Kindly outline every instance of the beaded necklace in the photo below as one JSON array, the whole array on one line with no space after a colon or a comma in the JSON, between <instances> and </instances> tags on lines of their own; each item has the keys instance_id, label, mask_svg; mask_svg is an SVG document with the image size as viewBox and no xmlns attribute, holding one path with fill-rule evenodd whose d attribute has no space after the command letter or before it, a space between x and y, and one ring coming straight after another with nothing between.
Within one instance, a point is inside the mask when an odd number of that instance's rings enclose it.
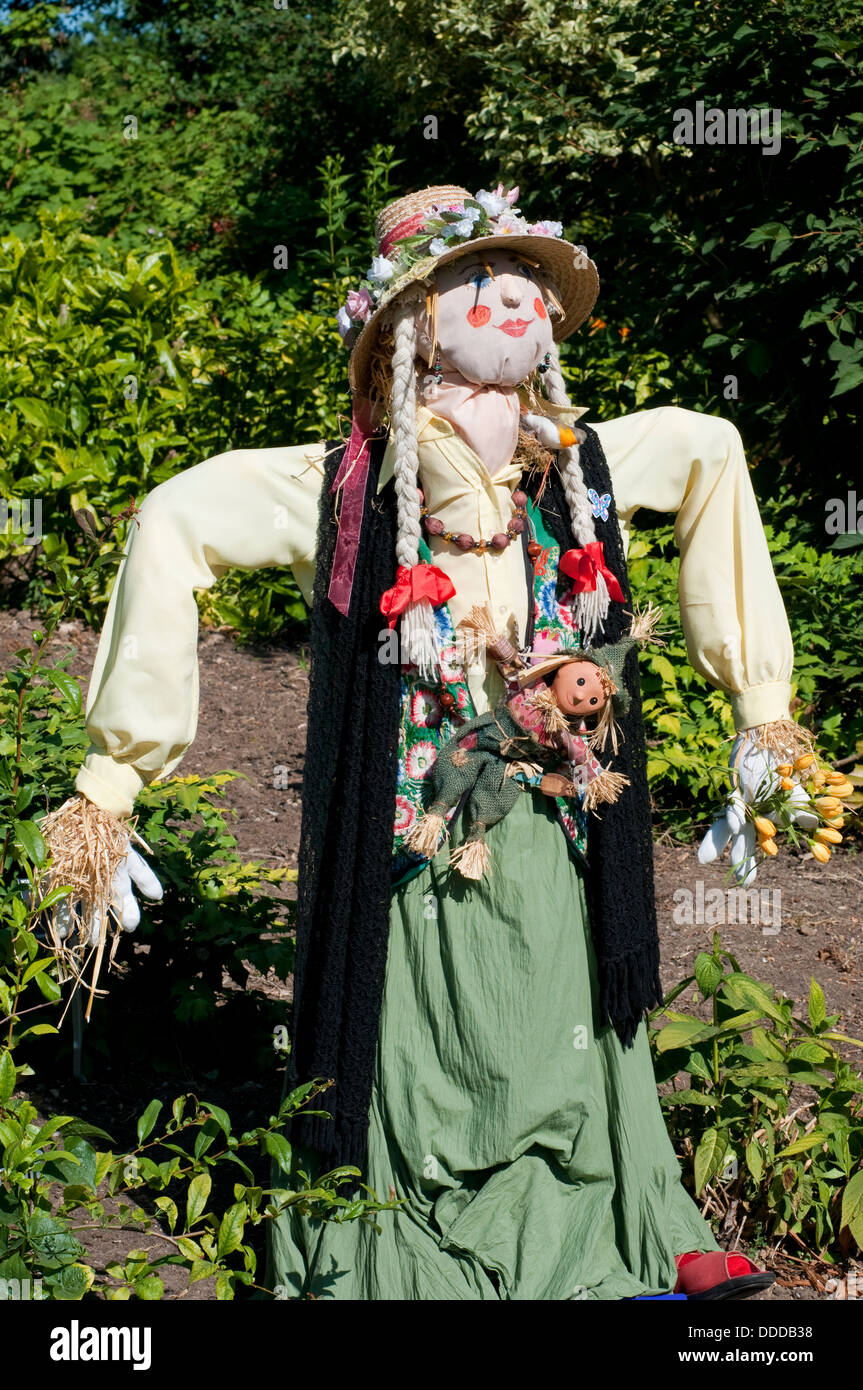
<instances>
[{"instance_id":1,"label":"beaded necklace","mask_svg":"<svg viewBox=\"0 0 863 1390\"><path fill-rule=\"evenodd\" d=\"M418 489L421 503L420 511L424 527L428 535L437 537L456 546L462 551L483 554L489 549L504 551L517 536L523 532L527 524L527 496L524 492L517 490L512 493L513 516L507 526L506 531L496 533L489 539L477 539L466 533L455 533L447 530L440 519L430 515L425 505L422 491Z\"/></svg>"}]
</instances>

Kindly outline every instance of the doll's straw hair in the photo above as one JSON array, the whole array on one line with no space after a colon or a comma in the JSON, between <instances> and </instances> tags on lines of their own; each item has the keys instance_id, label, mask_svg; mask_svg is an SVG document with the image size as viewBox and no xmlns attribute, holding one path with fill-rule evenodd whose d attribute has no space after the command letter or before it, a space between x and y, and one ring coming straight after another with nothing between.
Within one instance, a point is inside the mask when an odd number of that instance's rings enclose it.
<instances>
[{"instance_id":1,"label":"doll's straw hair","mask_svg":"<svg viewBox=\"0 0 863 1390\"><path fill-rule=\"evenodd\" d=\"M70 887L71 893L46 911L49 946L57 959L61 981L74 980L73 992L82 986L89 990L86 1017L89 1021L94 995L106 992L97 988L110 928L113 936L109 957L109 967L113 962L122 929L110 913L110 902L115 872L127 855L132 825L77 795L43 818L40 829L51 859L37 886L38 902L53 888ZM96 913L99 919L99 938L91 942L90 927ZM83 977L92 958L89 982Z\"/></svg>"},{"instance_id":2,"label":"doll's straw hair","mask_svg":"<svg viewBox=\"0 0 863 1390\"><path fill-rule=\"evenodd\" d=\"M597 666L597 671L606 699L597 719L596 724L588 739L589 747L604 750L610 740L613 753L617 754L622 736L619 726L614 717L613 701L612 697L617 693L618 689L608 670L601 666Z\"/></svg>"}]
</instances>

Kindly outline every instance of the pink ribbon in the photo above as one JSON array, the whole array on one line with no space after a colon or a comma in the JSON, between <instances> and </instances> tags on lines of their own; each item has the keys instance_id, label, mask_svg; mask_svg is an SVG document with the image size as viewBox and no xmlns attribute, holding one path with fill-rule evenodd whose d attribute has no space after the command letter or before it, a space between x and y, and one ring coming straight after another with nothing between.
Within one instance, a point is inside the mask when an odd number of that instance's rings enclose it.
<instances>
[{"instance_id":1,"label":"pink ribbon","mask_svg":"<svg viewBox=\"0 0 863 1390\"><path fill-rule=\"evenodd\" d=\"M369 444L375 432L371 419L371 407L368 400L354 397L351 433L330 492L341 491L338 531L328 596L339 612L345 617L349 611L362 524L370 456Z\"/></svg>"}]
</instances>

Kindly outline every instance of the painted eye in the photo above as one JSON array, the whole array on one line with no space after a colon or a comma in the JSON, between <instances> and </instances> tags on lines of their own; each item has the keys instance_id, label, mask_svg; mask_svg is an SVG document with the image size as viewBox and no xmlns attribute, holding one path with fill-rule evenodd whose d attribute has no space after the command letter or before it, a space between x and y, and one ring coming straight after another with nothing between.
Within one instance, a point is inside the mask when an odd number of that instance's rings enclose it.
<instances>
[{"instance_id":1,"label":"painted eye","mask_svg":"<svg viewBox=\"0 0 863 1390\"><path fill-rule=\"evenodd\" d=\"M578 678L577 681L577 685L580 686L584 686L585 682L585 678Z\"/></svg>"},{"instance_id":2,"label":"painted eye","mask_svg":"<svg viewBox=\"0 0 863 1390\"><path fill-rule=\"evenodd\" d=\"M535 278L531 268L524 264L519 265L519 272L526 278L533 280Z\"/></svg>"},{"instance_id":3,"label":"painted eye","mask_svg":"<svg viewBox=\"0 0 863 1390\"><path fill-rule=\"evenodd\" d=\"M477 274L473 276L470 283L474 285L478 291L483 289L486 285L490 283L490 277L483 272L477 272Z\"/></svg>"},{"instance_id":4,"label":"painted eye","mask_svg":"<svg viewBox=\"0 0 863 1390\"><path fill-rule=\"evenodd\" d=\"M597 699L598 698L594 697L590 699L590 704L594 706L597 704Z\"/></svg>"}]
</instances>

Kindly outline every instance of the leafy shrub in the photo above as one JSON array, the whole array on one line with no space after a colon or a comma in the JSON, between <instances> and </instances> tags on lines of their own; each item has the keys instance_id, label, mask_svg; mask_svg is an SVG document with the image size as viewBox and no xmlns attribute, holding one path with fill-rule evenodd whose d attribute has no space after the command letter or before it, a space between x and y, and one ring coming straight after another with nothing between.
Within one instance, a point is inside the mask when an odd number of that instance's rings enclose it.
<instances>
[{"instance_id":1,"label":"leafy shrub","mask_svg":"<svg viewBox=\"0 0 863 1390\"><path fill-rule=\"evenodd\" d=\"M43 662L41 651L95 569L117 562L119 551L96 554L93 545L75 572L53 566L58 593L31 648L22 648L0 684L0 1185L0 1298L79 1299L94 1290L111 1299L159 1299L164 1288L157 1270L167 1263L183 1269L190 1284L214 1276L219 1299L231 1299L237 1286L260 1287L250 1232L292 1206L321 1220L369 1220L395 1204L378 1202L375 1194L342 1196L340 1189L359 1174L353 1167L334 1170L313 1181L295 1169L284 1123L330 1084L313 1080L289 1094L267 1122L235 1135L226 1110L188 1095L175 1099L164 1131L153 1137L162 1102L152 1100L137 1123L137 1146L121 1155L90 1142L114 1143L109 1134L71 1115L41 1117L32 1102L15 1094L16 1085L33 1074L41 1038L56 1039L58 1015L71 982L60 978L56 955L48 949L44 913L70 891L61 885L42 897L39 881L47 850L38 824L43 812L66 795L87 740L81 724L81 691L63 665ZM184 1021L213 1017L216 988L223 989L226 970L244 983L245 962L287 975L293 951L285 936L285 906L266 891L292 874L241 861L214 799L229 773L208 782L192 777L149 789L142 798L147 832L160 851L159 869L169 888L147 957L151 970L129 970L126 978L161 1001L163 1013L137 1034L139 1038L177 1037ZM102 1275L77 1237L98 1229L161 1233L157 1222L167 1225L172 1254L154 1259L136 1249ZM232 1202L220 1213L212 1188L214 1176L235 1178ZM262 1188L249 1163L261 1155L273 1161L275 1186ZM228 1006L220 1013L226 1047L234 1038ZM166 1050L153 1043L147 1056L157 1072ZM134 989L111 1000L128 1012L136 998ZM266 1042L284 1052L285 1043L271 1033ZM173 973L171 991L162 989L166 967Z\"/></svg>"},{"instance_id":2,"label":"leafy shrub","mask_svg":"<svg viewBox=\"0 0 863 1390\"><path fill-rule=\"evenodd\" d=\"M697 956L694 973L675 987L651 1018L664 1024L651 1030L657 1082L685 1080L662 1097L671 1137L684 1157L687 1174L697 1197L710 1192L714 1215L721 1216L736 1202L737 1221L776 1237L789 1234L827 1260L863 1241L863 1076L844 1060L836 1043L863 1048L863 1042L836 1030L838 1015L828 1015L822 988L812 979L806 1017L799 1017L791 1000L745 973L715 935L712 952ZM712 1011L709 1019L673 1010L670 1005L694 982Z\"/></svg>"}]
</instances>

